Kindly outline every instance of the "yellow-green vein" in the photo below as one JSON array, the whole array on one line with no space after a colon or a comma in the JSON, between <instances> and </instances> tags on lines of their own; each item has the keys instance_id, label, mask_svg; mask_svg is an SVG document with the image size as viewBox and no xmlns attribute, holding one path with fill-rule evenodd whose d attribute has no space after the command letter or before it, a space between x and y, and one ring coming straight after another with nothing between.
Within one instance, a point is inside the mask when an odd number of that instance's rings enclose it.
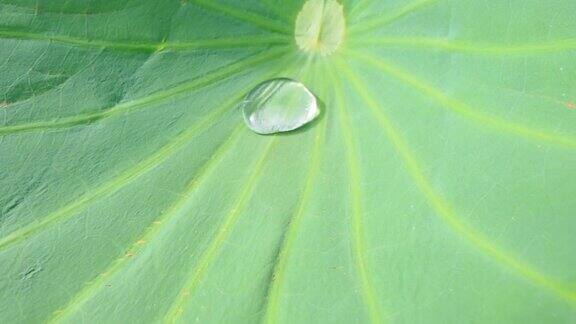
<instances>
[{"instance_id":1,"label":"yellow-green vein","mask_svg":"<svg viewBox=\"0 0 576 324\"><path fill-rule=\"evenodd\" d=\"M162 147L152 155L128 170L126 170L116 177L92 190L87 192L72 202L49 214L42 218L16 230L4 237L0 238L0 250L4 249L58 222L71 216L80 211L94 201L118 190L155 167L165 160L185 145L194 135L199 133L208 128L235 104L238 102L245 92L249 90L253 85L249 85L238 95L233 97L220 108L209 114L203 119L179 135ZM273 70L265 75L269 77L276 75L279 70Z\"/></svg>"},{"instance_id":2,"label":"yellow-green vein","mask_svg":"<svg viewBox=\"0 0 576 324\"><path fill-rule=\"evenodd\" d=\"M346 154L345 159L348 171L348 177L350 185L351 203L352 248L354 261L360 280L362 296L364 301L367 306L371 321L374 323L383 323L383 318L381 312L381 307L374 289L365 253L366 250L362 214L362 196L360 183L361 175L357 152L354 141L353 135L345 105L344 90L338 75L333 70L332 64L329 72L334 83L334 95L335 105L337 108L339 124L344 142Z\"/></svg>"},{"instance_id":3,"label":"yellow-green vein","mask_svg":"<svg viewBox=\"0 0 576 324\"><path fill-rule=\"evenodd\" d=\"M291 26L294 22L295 21L290 21L289 18L296 18L294 17L289 17L286 15L290 12L288 12L281 6L283 5L273 3L272 0L261 0L260 2L269 10L273 13L279 18L283 20L287 25Z\"/></svg>"},{"instance_id":4,"label":"yellow-green vein","mask_svg":"<svg viewBox=\"0 0 576 324\"><path fill-rule=\"evenodd\" d=\"M375 18L367 19L361 23L360 22L350 27L350 35L355 35L362 34L366 32L377 28L382 27L408 15L416 11L436 3L440 0L417 0L415 1L388 13L381 13Z\"/></svg>"},{"instance_id":5,"label":"yellow-green vein","mask_svg":"<svg viewBox=\"0 0 576 324\"><path fill-rule=\"evenodd\" d=\"M374 38L364 38L357 40L352 39L348 42L355 45L372 47L373 45L392 48L396 47L401 49L414 48L432 49L453 52L466 53L484 55L531 55L544 54L552 52L558 52L576 50L576 39L567 39L529 44L504 44L474 43L442 38L418 37L378 37Z\"/></svg>"},{"instance_id":6,"label":"yellow-green vein","mask_svg":"<svg viewBox=\"0 0 576 324\"><path fill-rule=\"evenodd\" d=\"M531 265L520 260L491 241L481 233L461 220L447 201L437 193L426 176L419 162L413 154L397 128L383 111L368 90L367 86L350 68L340 61L337 66L358 93L371 113L375 118L403 161L408 173L415 183L416 187L420 190L430 207L434 210L436 215L458 236L463 238L489 258L520 276L520 277L570 303L576 305L576 291L571 290L555 280L548 277L537 270Z\"/></svg>"},{"instance_id":7,"label":"yellow-green vein","mask_svg":"<svg viewBox=\"0 0 576 324\"><path fill-rule=\"evenodd\" d=\"M116 191L138 178L161 163L186 144L190 139L210 126L231 107L227 105L222 109L216 110L168 143L157 151L151 156L147 158L133 167L124 171L118 176L79 197L72 202L53 212L15 231L0 239L0 250L4 249L60 221L69 217L85 208L92 202L98 199Z\"/></svg>"},{"instance_id":8,"label":"yellow-green vein","mask_svg":"<svg viewBox=\"0 0 576 324\"><path fill-rule=\"evenodd\" d=\"M109 8L103 8L99 11L92 11L94 8L85 7L81 8L72 6L63 8L60 8L64 10L58 10L54 8L51 8L51 5L46 5L40 2L28 2L20 1L20 4L15 1L0 1L0 5L8 7L16 8L27 11L28 14L38 14L40 13L45 14L70 15L80 15L84 17L90 15L95 15L108 14L128 10L132 10L139 7L136 5L127 5L130 4L127 0L122 8L113 5ZM90 6L92 6L88 3L81 3ZM134 4L138 4L142 2L137 2Z\"/></svg>"},{"instance_id":9,"label":"yellow-green vein","mask_svg":"<svg viewBox=\"0 0 576 324\"><path fill-rule=\"evenodd\" d=\"M233 63L210 72L203 76L167 89L161 90L144 97L120 103L110 108L84 114L50 120L36 121L26 123L2 126L0 128L0 135L39 130L56 129L70 127L94 122L99 120L145 107L172 97L205 87L223 80L236 74L245 71L246 68L279 58L285 52L284 47L269 51L264 51L255 56L247 57Z\"/></svg>"},{"instance_id":10,"label":"yellow-green vein","mask_svg":"<svg viewBox=\"0 0 576 324\"><path fill-rule=\"evenodd\" d=\"M386 62L381 58L377 59L367 55L350 51L349 54L353 57L365 62L411 86L438 103L444 108L448 109L482 125L530 139L570 148L576 148L576 138L566 135L555 134L531 128L531 127L517 123L513 123L482 112L457 99L451 98L429 84L416 78L410 73Z\"/></svg>"},{"instance_id":11,"label":"yellow-green vein","mask_svg":"<svg viewBox=\"0 0 576 324\"><path fill-rule=\"evenodd\" d=\"M374 0L360 0L355 3L354 6L350 6L348 10L348 19L353 20L357 19L367 8L374 4Z\"/></svg>"},{"instance_id":12,"label":"yellow-green vein","mask_svg":"<svg viewBox=\"0 0 576 324\"><path fill-rule=\"evenodd\" d=\"M315 134L310 165L307 174L303 190L296 205L295 211L289 220L285 234L276 260L273 269L266 297L264 320L265 323L276 323L278 315L279 299L282 294L282 286L285 282L285 274L292 247L296 240L298 233L298 229L304 215L304 212L310 198L321 162L322 158L322 150L326 128L326 122L322 121Z\"/></svg>"},{"instance_id":13,"label":"yellow-green vein","mask_svg":"<svg viewBox=\"0 0 576 324\"><path fill-rule=\"evenodd\" d=\"M122 42L110 40L94 39L90 39L65 35L56 35L17 30L0 29L0 38L10 38L23 40L46 41L70 45L83 48L104 48L120 50L150 52L154 52L162 50L182 51L196 49L224 48L253 47L270 45L287 44L291 39L285 35L241 35L234 37L203 39L199 39L182 42L162 42L158 43L136 42Z\"/></svg>"},{"instance_id":14,"label":"yellow-green vein","mask_svg":"<svg viewBox=\"0 0 576 324\"><path fill-rule=\"evenodd\" d=\"M187 280L179 292L165 316L164 322L169 323L174 323L182 315L186 301L192 296L206 272L217 257L224 243L228 237L250 198L261 176L273 146L277 140L277 136L272 135L265 147L260 157L255 163L249 176L232 207L225 217L222 223L219 227L214 238L204 252L190 273Z\"/></svg>"},{"instance_id":15,"label":"yellow-green vein","mask_svg":"<svg viewBox=\"0 0 576 324\"><path fill-rule=\"evenodd\" d=\"M129 261L137 258L137 254L152 242L162 229L174 219L177 219L177 215L181 215L184 208L198 188L203 182L214 170L228 151L238 140L240 131L245 130L244 124L239 124L227 139L223 141L187 184L183 192L175 202L164 212L157 217L152 222L137 239L132 242L122 255L113 261L107 266L68 301L65 306L54 312L54 316L47 323L56 323L78 310L81 305L92 296L110 280L114 275L122 270L127 265Z\"/></svg>"},{"instance_id":16,"label":"yellow-green vein","mask_svg":"<svg viewBox=\"0 0 576 324\"><path fill-rule=\"evenodd\" d=\"M299 198L295 212L292 216L285 234L273 271L269 288L267 293L264 320L265 323L277 323L279 299L282 294L282 286L285 281L285 275L289 257L289 253L297 237L298 230L313 188L313 184L318 172L320 164L323 138L324 138L325 127L319 127L316 133L312 155L311 162L303 191Z\"/></svg>"},{"instance_id":17,"label":"yellow-green vein","mask_svg":"<svg viewBox=\"0 0 576 324\"><path fill-rule=\"evenodd\" d=\"M292 31L287 26L276 21L262 16L256 13L248 11L244 9L234 8L223 4L213 0L193 0L192 2L197 5L214 11L219 12L238 19L252 24L255 26L260 27L268 31L281 33L289 35Z\"/></svg>"}]
</instances>

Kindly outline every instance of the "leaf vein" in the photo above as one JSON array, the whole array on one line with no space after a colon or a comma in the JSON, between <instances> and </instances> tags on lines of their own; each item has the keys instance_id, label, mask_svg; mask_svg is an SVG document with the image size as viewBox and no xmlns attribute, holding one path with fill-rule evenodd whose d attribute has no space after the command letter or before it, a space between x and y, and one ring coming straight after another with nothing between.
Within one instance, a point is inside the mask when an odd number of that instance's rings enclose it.
<instances>
[{"instance_id":1,"label":"leaf vein","mask_svg":"<svg viewBox=\"0 0 576 324\"><path fill-rule=\"evenodd\" d=\"M461 220L447 201L437 193L423 171L421 165L413 154L399 131L386 114L380 109L378 104L368 91L365 83L361 81L351 69L340 62L338 65L342 70L365 103L370 112L374 116L404 162L408 173L415 183L416 187L420 190L430 207L434 210L436 215L458 236L466 240L489 258L507 268L529 282L550 292L563 300L576 305L576 291L566 288L560 283L539 272L531 265L520 260L491 241L481 233Z\"/></svg>"},{"instance_id":2,"label":"leaf vein","mask_svg":"<svg viewBox=\"0 0 576 324\"><path fill-rule=\"evenodd\" d=\"M185 190L175 202L173 202L166 212L160 214L130 246L127 252L106 266L105 269L70 299L66 306L55 312L55 316L47 323L55 323L60 321L75 311L87 300L92 296L108 282L115 274L120 272L137 253L145 249L146 245L139 244L139 242L152 242L162 229L180 214L185 206L194 194L199 186L214 170L230 147L238 140L238 134L244 129L244 125L239 124L232 132L230 136L220 144L210 157L188 183Z\"/></svg>"},{"instance_id":3,"label":"leaf vein","mask_svg":"<svg viewBox=\"0 0 576 324\"><path fill-rule=\"evenodd\" d=\"M265 45L272 45L285 44L289 42L289 38L284 35L271 35L267 36L253 35L241 35L234 37L224 38L198 39L185 42L164 42L156 43L134 42L121 42L97 39L91 39L62 35L52 35L18 30L0 29L0 38L11 39L28 40L47 41L76 46L82 48L106 48L119 50L149 52L154 52L164 50L183 51L197 49L224 48L251 47Z\"/></svg>"},{"instance_id":4,"label":"leaf vein","mask_svg":"<svg viewBox=\"0 0 576 324\"><path fill-rule=\"evenodd\" d=\"M393 11L386 15L380 15L376 18L368 19L363 23L359 23L351 27L350 34L361 34L374 29L385 26L419 10L434 4L441 0L415 0L415 1L397 9Z\"/></svg>"},{"instance_id":5,"label":"leaf vein","mask_svg":"<svg viewBox=\"0 0 576 324\"><path fill-rule=\"evenodd\" d=\"M301 224L305 209L310 199L314 183L320 167L320 162L322 158L322 144L324 140L325 132L325 122L324 125L316 131L311 161L303 191L298 200L295 211L290 220L276 260L273 269L273 271L266 296L265 318L264 323L277 323L276 319L278 314L278 305L287 266L290 253L297 236L299 225Z\"/></svg>"},{"instance_id":6,"label":"leaf vein","mask_svg":"<svg viewBox=\"0 0 576 324\"><path fill-rule=\"evenodd\" d=\"M152 104L163 101L169 98L208 86L223 80L236 74L242 72L248 67L280 57L282 53L281 49L274 51L265 51L253 57L247 57L228 65L210 72L203 76L170 88L159 91L147 96L118 104L108 109L90 113L50 120L29 122L20 124L8 125L0 127L0 136L16 133L53 129L58 129L93 123L100 120L139 109L148 107Z\"/></svg>"},{"instance_id":7,"label":"leaf vein","mask_svg":"<svg viewBox=\"0 0 576 324\"><path fill-rule=\"evenodd\" d=\"M218 3L213 0L193 0L194 4L218 12L222 13L246 22L251 23L256 26L272 32L276 32L289 35L291 33L288 27L283 24L276 23L277 21L269 19L260 15L256 13L241 9L234 8L223 4Z\"/></svg>"},{"instance_id":8,"label":"leaf vein","mask_svg":"<svg viewBox=\"0 0 576 324\"><path fill-rule=\"evenodd\" d=\"M127 170L112 180L85 194L71 203L46 216L42 220L31 223L11 233L4 237L0 238L0 251L58 222L71 216L84 208L90 203L115 191L139 177L159 164L180 148L185 145L187 141L193 138L195 134L202 132L221 116L245 94L242 92L237 96L235 96L221 108L209 114L203 119L162 147L156 153L132 168ZM278 70L274 70L267 75L270 77L277 74ZM250 87L246 87L245 92ZM282 65L280 64L281 69L283 69Z\"/></svg>"},{"instance_id":9,"label":"leaf vein","mask_svg":"<svg viewBox=\"0 0 576 324\"><path fill-rule=\"evenodd\" d=\"M576 148L576 138L566 135L555 134L537 129L518 123L513 123L482 112L465 103L446 95L441 91L426 83L418 79L410 73L394 66L380 58L376 59L362 54L349 52L351 55L369 64L403 82L411 86L432 100L440 104L441 107L457 113L481 125L496 129L505 132L513 134L529 139L545 142L563 147Z\"/></svg>"},{"instance_id":10,"label":"leaf vein","mask_svg":"<svg viewBox=\"0 0 576 324\"><path fill-rule=\"evenodd\" d=\"M355 266L358 273L362 290L362 296L368 308L371 322L376 323L383 323L383 318L380 309L380 304L378 300L373 286L373 282L366 259L365 250L365 236L362 215L362 195L359 180L362 176L359 170L359 164L356 146L354 142L354 135L350 125L350 121L345 106L344 89L338 75L331 69L331 78L334 83L334 95L338 111L339 123L344 141L346 150L346 154L345 158L348 171L348 177L351 187L351 195L352 213L351 217L352 237L352 247Z\"/></svg>"},{"instance_id":11,"label":"leaf vein","mask_svg":"<svg viewBox=\"0 0 576 324\"><path fill-rule=\"evenodd\" d=\"M529 44L513 44L505 45L485 43L479 43L465 42L441 38L415 37L416 38L392 37L379 37L375 38L368 38L357 40L351 40L352 44L364 46L372 46L376 45L390 48L393 47L398 47L402 49L414 48L435 49L451 52L490 55L519 55L542 54L557 52L576 50L576 40L572 39L567 39L548 42Z\"/></svg>"},{"instance_id":12,"label":"leaf vein","mask_svg":"<svg viewBox=\"0 0 576 324\"><path fill-rule=\"evenodd\" d=\"M277 140L277 136L273 136L266 145L260 157L252 168L253 170L250 174L246 183L239 193L232 207L225 217L222 223L219 227L215 236L203 253L197 264L190 272L189 278L179 292L168 311L163 321L167 323L175 323L183 312L186 301L194 295L194 290L197 288L205 273L217 257L224 243L231 232L238 219L252 195L256 185L261 176L272 149Z\"/></svg>"}]
</instances>

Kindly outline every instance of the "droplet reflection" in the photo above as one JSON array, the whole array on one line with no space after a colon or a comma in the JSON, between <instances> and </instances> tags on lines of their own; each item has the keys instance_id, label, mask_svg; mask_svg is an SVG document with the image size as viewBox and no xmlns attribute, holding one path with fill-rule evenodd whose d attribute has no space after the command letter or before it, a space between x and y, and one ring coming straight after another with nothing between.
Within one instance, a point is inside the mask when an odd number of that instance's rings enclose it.
<instances>
[{"instance_id":1,"label":"droplet reflection","mask_svg":"<svg viewBox=\"0 0 576 324\"><path fill-rule=\"evenodd\" d=\"M313 121L320 113L317 100L313 93L305 86L301 83L287 78L279 78L264 82L255 87L244 99L240 107L246 124L250 129L259 134L270 134L295 130Z\"/></svg>"}]
</instances>

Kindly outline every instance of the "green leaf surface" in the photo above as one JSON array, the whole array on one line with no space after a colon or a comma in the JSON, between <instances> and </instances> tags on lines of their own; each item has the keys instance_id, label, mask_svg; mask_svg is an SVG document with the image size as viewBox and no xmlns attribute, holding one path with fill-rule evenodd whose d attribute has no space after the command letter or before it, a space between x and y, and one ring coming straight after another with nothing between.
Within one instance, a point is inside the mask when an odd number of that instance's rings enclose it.
<instances>
[{"instance_id":1,"label":"green leaf surface","mask_svg":"<svg viewBox=\"0 0 576 324\"><path fill-rule=\"evenodd\" d=\"M576 2L529 0L344 0L345 40L333 54L321 55L301 50L295 42L295 20L305 1L265 0L0 0L0 323L147 323L152 322L267 323L575 323L576 317ZM295 79L307 85L323 104L320 119L296 132L269 136L256 135L245 126L236 104L257 84L277 76Z\"/></svg>"}]
</instances>

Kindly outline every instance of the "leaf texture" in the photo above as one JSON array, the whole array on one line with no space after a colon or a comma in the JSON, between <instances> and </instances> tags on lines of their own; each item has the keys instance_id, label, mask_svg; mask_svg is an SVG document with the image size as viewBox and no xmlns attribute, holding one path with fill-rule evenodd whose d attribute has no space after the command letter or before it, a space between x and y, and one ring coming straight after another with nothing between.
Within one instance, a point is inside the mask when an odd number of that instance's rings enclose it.
<instances>
[{"instance_id":1,"label":"leaf texture","mask_svg":"<svg viewBox=\"0 0 576 324\"><path fill-rule=\"evenodd\" d=\"M312 55L298 48L294 40L294 22L305 1L255 0L204 0L158 1L2 0L0 12L0 323L153 323L157 322L244 323L567 323L576 321L576 30L575 1L343 0L347 32L344 43L331 55ZM257 84L281 76L304 82L317 96L324 110L317 121L295 132L269 136L256 135L245 126L236 105Z\"/></svg>"}]
</instances>

